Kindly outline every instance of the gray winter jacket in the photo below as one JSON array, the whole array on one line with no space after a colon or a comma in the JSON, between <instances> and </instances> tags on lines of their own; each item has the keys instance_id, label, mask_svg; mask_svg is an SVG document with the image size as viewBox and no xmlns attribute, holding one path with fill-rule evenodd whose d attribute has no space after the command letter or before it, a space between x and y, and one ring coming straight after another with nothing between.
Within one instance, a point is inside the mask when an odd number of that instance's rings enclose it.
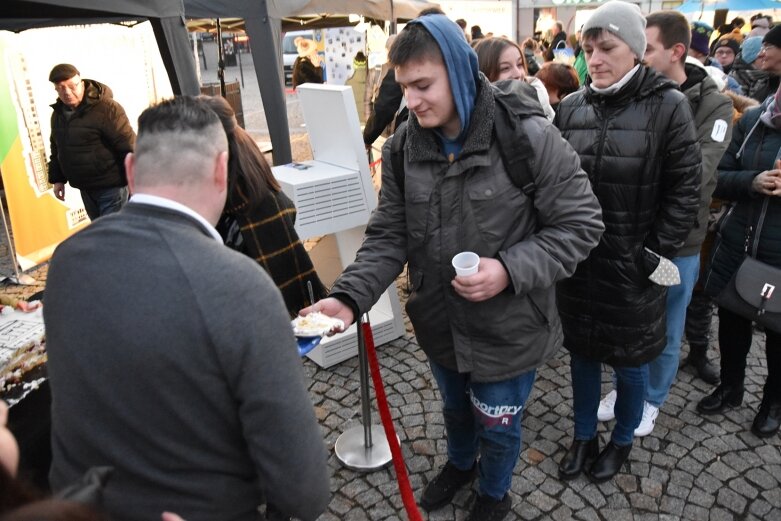
<instances>
[{"instance_id":1,"label":"gray winter jacket","mask_svg":"<svg viewBox=\"0 0 781 521\"><path fill-rule=\"evenodd\" d=\"M731 140L733 107L731 99L720 93L715 82L704 69L692 64L686 64L687 81L680 87L691 104L698 141L702 155L702 177L700 189L700 204L697 222L676 255L680 257L691 256L699 253L707 231L712 195L716 187L718 165Z\"/></svg>"},{"instance_id":2,"label":"gray winter jacket","mask_svg":"<svg viewBox=\"0 0 781 521\"><path fill-rule=\"evenodd\" d=\"M494 90L482 74L470 126L460 157L449 163L433 130L421 128L414 116L409 116L404 154L405 181L403 194L392 172L389 141L384 148L381 200L368 225L364 242L353 264L349 266L332 287L332 296L348 295L360 312L366 312L408 263L412 292L406 306L418 340L427 355L439 364L462 373L470 373L475 381L501 381L535 368L546 362L561 345L562 335L555 300L554 283L572 274L576 266L598 242L602 232L601 210L575 152L543 116L536 99L528 105L536 114L519 120L534 147L534 180L537 188L534 203L515 185L505 170L498 147L493 136ZM482 257L497 258L504 264L511 280L510 287L487 301L472 303L457 295L450 284L455 275L450 259L460 251L473 251Z\"/></svg>"}]
</instances>

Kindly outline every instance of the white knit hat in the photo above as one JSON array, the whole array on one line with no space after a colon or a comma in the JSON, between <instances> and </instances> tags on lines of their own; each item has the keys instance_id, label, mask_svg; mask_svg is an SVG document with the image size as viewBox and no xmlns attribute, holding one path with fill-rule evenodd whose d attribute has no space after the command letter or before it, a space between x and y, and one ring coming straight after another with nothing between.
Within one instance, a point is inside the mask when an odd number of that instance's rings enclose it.
<instances>
[{"instance_id":1,"label":"white knit hat","mask_svg":"<svg viewBox=\"0 0 781 521\"><path fill-rule=\"evenodd\" d=\"M626 43L639 60L642 60L646 49L646 36L645 32L646 20L637 5L619 0L611 0L597 8L582 28L582 33L586 33L590 29L601 29L610 32Z\"/></svg>"}]
</instances>

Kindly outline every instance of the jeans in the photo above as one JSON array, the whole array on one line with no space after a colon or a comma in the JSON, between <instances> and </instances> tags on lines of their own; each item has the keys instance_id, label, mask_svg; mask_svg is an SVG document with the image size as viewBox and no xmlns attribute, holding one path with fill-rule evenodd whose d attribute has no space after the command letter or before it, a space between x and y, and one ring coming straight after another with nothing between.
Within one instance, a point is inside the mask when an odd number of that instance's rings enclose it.
<instances>
[{"instance_id":1,"label":"jeans","mask_svg":"<svg viewBox=\"0 0 781 521\"><path fill-rule=\"evenodd\" d=\"M575 433L575 439L583 441L593 439L597 433L597 413L601 396L601 379L602 363L571 353L571 376L572 380ZM635 431L642 418L645 390L647 385L647 372L641 367L613 367L616 379L617 399L615 405L616 424L613 430L611 439L616 446L632 445Z\"/></svg>"},{"instance_id":2,"label":"jeans","mask_svg":"<svg viewBox=\"0 0 781 521\"><path fill-rule=\"evenodd\" d=\"M745 379L746 358L752 343L752 321L720 307L718 311L719 315L719 326L718 331L721 360L721 384L728 387L742 387ZM764 397L773 402L781 402L781 334L766 328L765 332L766 338L765 348L767 363L767 377L764 388Z\"/></svg>"},{"instance_id":3,"label":"jeans","mask_svg":"<svg viewBox=\"0 0 781 521\"><path fill-rule=\"evenodd\" d=\"M668 288L666 303L666 346L658 357L644 366L644 370L648 371L648 383L645 395L645 401L658 408L662 406L667 397L678 370L681 344L685 323L686 311L692 296L693 289L699 275L699 253L691 256L672 258L672 262L678 267L681 280L680 284Z\"/></svg>"},{"instance_id":4,"label":"jeans","mask_svg":"<svg viewBox=\"0 0 781 521\"><path fill-rule=\"evenodd\" d=\"M443 413L447 439L448 461L460 470L470 469L479 455L479 494L498 500L502 499L509 490L515 465L519 458L522 437L521 418L525 403L532 389L536 374L535 369L507 380L495 382L471 382L469 375L456 372L429 360L430 365L443 399Z\"/></svg>"},{"instance_id":5,"label":"jeans","mask_svg":"<svg viewBox=\"0 0 781 521\"><path fill-rule=\"evenodd\" d=\"M81 196L87 214L93 221L101 216L116 212L128 201L128 189L125 185L124 187L116 187L103 189L85 190L81 190Z\"/></svg>"}]
</instances>

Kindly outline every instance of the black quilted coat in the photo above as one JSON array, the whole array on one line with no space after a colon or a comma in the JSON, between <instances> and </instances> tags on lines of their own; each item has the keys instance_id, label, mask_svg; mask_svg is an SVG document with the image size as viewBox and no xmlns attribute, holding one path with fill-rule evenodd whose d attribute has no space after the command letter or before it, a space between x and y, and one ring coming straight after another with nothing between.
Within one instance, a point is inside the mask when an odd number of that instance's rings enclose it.
<instances>
[{"instance_id":1,"label":"black quilted coat","mask_svg":"<svg viewBox=\"0 0 781 521\"><path fill-rule=\"evenodd\" d=\"M658 264L658 259L643 250L648 248L668 258L673 258L696 221L699 198L701 156L689 102L674 83L650 69L641 66L629 82L613 95L600 95L587 86L565 98L559 107L555 122L564 136L578 153L602 208L606 230L599 244L578 267L574 276L558 284L557 298L565 336L564 346L572 352L617 366L639 366L652 360L663 350L665 343L665 289L647 280Z\"/></svg>"}]
</instances>

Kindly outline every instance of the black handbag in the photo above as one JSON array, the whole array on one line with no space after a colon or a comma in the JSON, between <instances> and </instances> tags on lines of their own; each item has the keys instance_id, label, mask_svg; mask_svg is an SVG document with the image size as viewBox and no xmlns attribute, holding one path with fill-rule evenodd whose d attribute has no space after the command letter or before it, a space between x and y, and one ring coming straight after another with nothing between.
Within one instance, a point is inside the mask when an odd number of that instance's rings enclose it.
<instances>
[{"instance_id":1,"label":"black handbag","mask_svg":"<svg viewBox=\"0 0 781 521\"><path fill-rule=\"evenodd\" d=\"M763 204L761 215L753 234L753 243L750 250L752 228L748 227L744 244L746 256L728 283L717 298L718 305L776 332L781 332L781 268L771 266L756 259L759 239L762 229L769 199L766 198Z\"/></svg>"}]
</instances>

